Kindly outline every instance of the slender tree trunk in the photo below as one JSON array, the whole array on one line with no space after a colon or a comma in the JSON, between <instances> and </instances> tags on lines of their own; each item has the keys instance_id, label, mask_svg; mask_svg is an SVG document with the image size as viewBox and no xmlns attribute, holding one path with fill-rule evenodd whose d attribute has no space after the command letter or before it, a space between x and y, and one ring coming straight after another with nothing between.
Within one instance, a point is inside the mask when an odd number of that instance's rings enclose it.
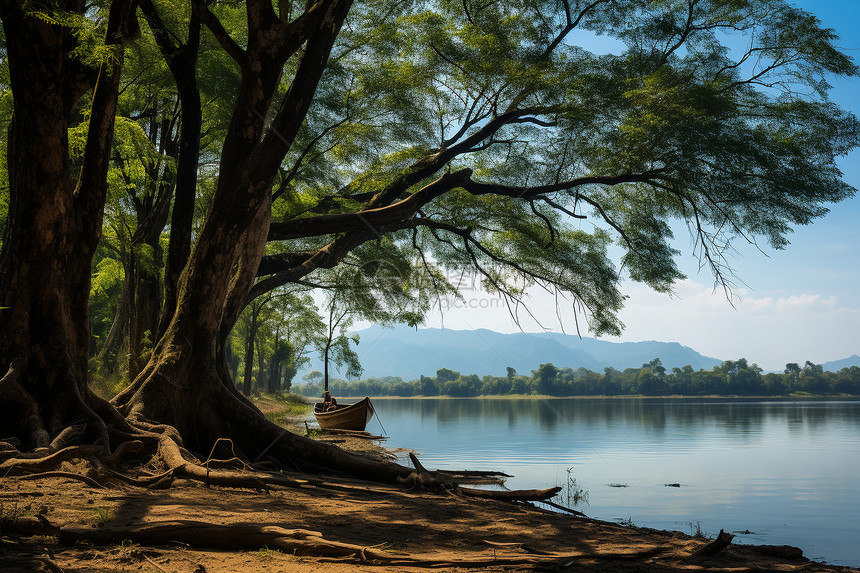
<instances>
[{"instance_id":1,"label":"slender tree trunk","mask_svg":"<svg viewBox=\"0 0 860 573\"><path fill-rule=\"evenodd\" d=\"M329 391L329 361L330 341L328 342L324 350L324 391Z\"/></svg>"},{"instance_id":2,"label":"slender tree trunk","mask_svg":"<svg viewBox=\"0 0 860 573\"><path fill-rule=\"evenodd\" d=\"M258 366L257 370L258 372L257 385L261 392L264 389L268 390L267 373L265 362L265 355L262 349L262 345L257 342L257 354Z\"/></svg>"},{"instance_id":3,"label":"slender tree trunk","mask_svg":"<svg viewBox=\"0 0 860 573\"><path fill-rule=\"evenodd\" d=\"M275 339L274 346L269 365L269 370L267 378L267 387L269 393L276 393L280 391L280 386L281 356L283 347L280 338L280 327L277 327L275 334Z\"/></svg>"},{"instance_id":4,"label":"slender tree trunk","mask_svg":"<svg viewBox=\"0 0 860 573\"><path fill-rule=\"evenodd\" d=\"M145 354L145 345L152 346L157 331L161 302L162 287L160 277L162 250L157 236L149 237L144 245L132 245L132 254L129 274L127 278L131 294L129 319L128 372L129 381L133 381L143 368L148 358ZM141 248L146 249L145 253L141 253Z\"/></svg>"},{"instance_id":5,"label":"slender tree trunk","mask_svg":"<svg viewBox=\"0 0 860 573\"><path fill-rule=\"evenodd\" d=\"M251 395L252 376L255 341L255 329L252 322L251 331L246 341L244 374L243 393L246 397Z\"/></svg>"},{"instance_id":6,"label":"slender tree trunk","mask_svg":"<svg viewBox=\"0 0 860 573\"><path fill-rule=\"evenodd\" d=\"M111 327L101 348L98 353L97 358L98 362L109 371L113 371L117 369L117 356L126 338L128 330L129 302L129 286L127 280L123 282L123 289Z\"/></svg>"},{"instance_id":7,"label":"slender tree trunk","mask_svg":"<svg viewBox=\"0 0 860 573\"><path fill-rule=\"evenodd\" d=\"M179 277L187 262L191 251L192 230L197 183L202 122L202 110L197 79L197 65L200 43L201 22L198 10L193 5L189 23L186 43L178 46L173 44L174 36L170 34L150 0L141 0L141 7L155 35L158 46L165 58L178 89L181 112L181 118L176 182L170 228L170 237L164 272L164 292L162 308L154 341L164 335L176 308L177 292Z\"/></svg>"}]
</instances>

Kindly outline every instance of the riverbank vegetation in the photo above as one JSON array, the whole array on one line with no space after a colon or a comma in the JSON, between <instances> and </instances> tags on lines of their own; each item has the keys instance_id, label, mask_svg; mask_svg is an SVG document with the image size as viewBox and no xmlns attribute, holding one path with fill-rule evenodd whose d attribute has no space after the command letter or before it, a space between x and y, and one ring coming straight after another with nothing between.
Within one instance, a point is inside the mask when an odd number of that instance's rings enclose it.
<instances>
[{"instance_id":1,"label":"riverbank vegetation","mask_svg":"<svg viewBox=\"0 0 860 573\"><path fill-rule=\"evenodd\" d=\"M802 366L797 363L788 363L783 373L764 373L761 368L743 358L725 362L711 370L694 370L689 366L667 370L658 358L639 368L630 368L620 371L610 367L600 374L583 368L559 368L551 364L543 364L529 375L521 375L509 367L506 376L463 374L444 368L437 370L436 375L406 382L397 377L372 378L349 382L337 379L330 382L330 389L338 396L438 396L461 397L537 394L562 397L598 395L691 396L781 396L789 394L828 395L860 395L860 367L854 366L835 372L824 371L822 367L808 361ZM321 396L321 388L317 382L294 386L294 390L307 396Z\"/></svg>"}]
</instances>

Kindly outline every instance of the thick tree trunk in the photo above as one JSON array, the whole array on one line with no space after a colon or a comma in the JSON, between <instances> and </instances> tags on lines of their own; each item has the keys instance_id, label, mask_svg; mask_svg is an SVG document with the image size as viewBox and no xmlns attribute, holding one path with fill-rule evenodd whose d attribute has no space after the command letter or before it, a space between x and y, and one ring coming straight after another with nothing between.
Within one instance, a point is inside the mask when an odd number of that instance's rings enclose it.
<instances>
[{"instance_id":1,"label":"thick tree trunk","mask_svg":"<svg viewBox=\"0 0 860 573\"><path fill-rule=\"evenodd\" d=\"M32 400L34 408L26 424L29 431L22 432L20 416L11 411L0 417L1 432L21 436L28 447L46 446L45 439L55 436L74 421L86 420L88 438L106 437L106 425L98 411L105 411L104 403L91 393L86 382L90 339L88 307L92 258L100 235L106 188L106 177L122 58L102 64L95 90L82 169L75 186L69 160L67 132L71 110L85 90L85 71L67 54L75 42L67 27L50 25L14 1L0 1L0 16L3 20L13 96L14 122L8 149L10 172L10 224L0 261L0 306L7 307L0 322L0 405L16 388ZM108 44L118 44L133 31L133 1L114 2L108 24Z\"/></svg>"},{"instance_id":2,"label":"thick tree trunk","mask_svg":"<svg viewBox=\"0 0 860 573\"><path fill-rule=\"evenodd\" d=\"M225 161L219 185L245 189L245 193L217 193L208 217L180 282L181 297L166 333L158 342L149 363L131 386L114 399L125 415L140 416L175 426L183 437L191 438L191 443L205 450L214 436L206 433L216 431L212 401L233 384L221 377L226 375L226 364L219 336L224 303L231 288L237 288L237 278L223 271L245 265L261 256L268 227L269 207L267 192L258 185L248 185L248 172L238 160L229 169ZM193 436L201 436L203 442L196 444Z\"/></svg>"},{"instance_id":3,"label":"thick tree trunk","mask_svg":"<svg viewBox=\"0 0 860 573\"><path fill-rule=\"evenodd\" d=\"M324 350L324 374L323 372L324 380L324 390L326 393L329 389L329 362L330 340L329 338L329 342L326 346Z\"/></svg>"},{"instance_id":4,"label":"thick tree trunk","mask_svg":"<svg viewBox=\"0 0 860 573\"><path fill-rule=\"evenodd\" d=\"M158 342L148 364L132 385L114 399L114 403L130 420L153 420L176 427L188 449L207 453L219 437L230 437L236 452L251 460L269 456L298 468L333 471L393 482L412 473L408 468L353 455L331 445L300 437L270 422L230 383L224 343L250 291L268 236L272 179L281 160L270 156L274 150L282 158L303 119L334 40L350 4L333 0L318 32L312 33L298 72L276 121L280 128L277 135L262 139L263 120L277 84L265 75L282 69L282 65L269 62L257 66L254 59L277 51L248 48L240 93L229 132L224 143L218 184L209 213L180 279L176 309L164 334ZM254 41L272 41L276 36L256 35ZM249 3L249 18L259 16ZM288 126L282 114L290 114Z\"/></svg>"}]
</instances>

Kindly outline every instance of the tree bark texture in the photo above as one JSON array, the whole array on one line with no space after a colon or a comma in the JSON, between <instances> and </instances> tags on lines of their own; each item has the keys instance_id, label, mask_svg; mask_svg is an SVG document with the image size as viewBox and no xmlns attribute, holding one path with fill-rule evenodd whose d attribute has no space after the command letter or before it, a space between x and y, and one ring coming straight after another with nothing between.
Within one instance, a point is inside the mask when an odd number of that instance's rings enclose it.
<instances>
[{"instance_id":1,"label":"tree bark texture","mask_svg":"<svg viewBox=\"0 0 860 573\"><path fill-rule=\"evenodd\" d=\"M350 6L350 0L334 0L314 6L288 26L297 37L264 33L284 26L263 2L247 2L249 29L248 47L243 50L231 42L204 5L197 4L204 21L241 67L242 80L231 123L223 145L217 187L205 222L178 282L176 308L146 367L131 386L114 399L114 403L129 419L152 420L175 426L188 449L206 452L218 438L228 437L248 460L267 454L302 467L316 466L347 471L346 467L365 467L364 475L380 470L381 463L372 471L341 451L287 433L264 418L234 386L228 372L225 341L247 300L268 237L272 182L282 159L305 117L329 53ZM295 75L267 136L265 124L285 60L305 42L306 46ZM390 482L405 475L403 469L388 469ZM300 29L314 22L312 29Z\"/></svg>"},{"instance_id":2,"label":"tree bark texture","mask_svg":"<svg viewBox=\"0 0 860 573\"><path fill-rule=\"evenodd\" d=\"M101 64L93 93L93 110L80 174L71 173L67 132L73 107L89 87L87 71L67 54L76 41L67 28L51 25L29 12L23 3L6 0L0 2L13 96L13 121L8 152L10 171L10 208L7 238L0 256L0 306L7 307L0 325L0 362L5 381L15 381L36 403L45 434L55 436L73 420L83 417L90 422L89 435L104 436L105 423L94 410L103 406L87 387L87 363L90 340L88 309L92 257L100 236L106 189L106 179L122 60L119 56ZM123 41L136 32L133 0L125 0L112 4L106 42L120 54ZM2 429L16 435L18 416L2 416ZM33 446L43 446L39 431L26 436Z\"/></svg>"}]
</instances>

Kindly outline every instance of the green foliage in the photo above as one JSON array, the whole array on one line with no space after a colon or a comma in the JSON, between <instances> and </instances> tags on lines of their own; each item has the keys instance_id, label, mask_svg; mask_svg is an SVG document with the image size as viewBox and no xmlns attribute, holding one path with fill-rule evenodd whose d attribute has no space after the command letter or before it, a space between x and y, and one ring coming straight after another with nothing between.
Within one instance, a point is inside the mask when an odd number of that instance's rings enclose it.
<instances>
[{"instance_id":1,"label":"green foliage","mask_svg":"<svg viewBox=\"0 0 860 573\"><path fill-rule=\"evenodd\" d=\"M107 365L97 357L94 357L89 360L89 385L94 392L101 397L107 400L111 399L128 386L127 368L123 365L119 367Z\"/></svg>"},{"instance_id":2,"label":"green foliage","mask_svg":"<svg viewBox=\"0 0 860 573\"><path fill-rule=\"evenodd\" d=\"M837 372L824 372L820 365L807 362L799 376L792 372L762 374L762 368L742 358L736 361L726 361L713 369L695 371L688 365L665 373L658 358L638 369L630 368L622 372L608 367L602 375L585 369L558 368L551 364L543 364L528 378L514 374L506 377L466 375L446 369L439 369L435 377L422 376L417 380L406 382L397 377L375 378L351 382L336 379L330 382L330 391L339 396L431 396L442 395L454 397L537 394L562 397L598 395L603 396L627 395L666 396L783 396L791 394L816 395L860 395L860 367L845 368ZM311 383L295 388L305 396L318 395L319 386ZM305 378L310 382L316 378Z\"/></svg>"},{"instance_id":3,"label":"green foliage","mask_svg":"<svg viewBox=\"0 0 860 573\"><path fill-rule=\"evenodd\" d=\"M110 509L102 507L92 507L91 510L93 514L93 518L95 526L100 527L105 526L108 521L112 518L112 513L113 513Z\"/></svg>"},{"instance_id":4,"label":"green foliage","mask_svg":"<svg viewBox=\"0 0 860 573\"><path fill-rule=\"evenodd\" d=\"M230 353L235 359L232 365L234 378L244 369L247 357L243 353L247 347L249 337L253 337L257 358L256 363L252 365L252 374L255 388L270 392L289 391L293 376L309 359L307 355L325 334L326 327L319 314L319 310L310 295L297 289L279 289L266 298L258 299L246 308L229 337ZM244 349L239 354L237 349Z\"/></svg>"},{"instance_id":5,"label":"green foliage","mask_svg":"<svg viewBox=\"0 0 860 573\"><path fill-rule=\"evenodd\" d=\"M559 371L556 367L551 364L542 364L537 371L533 371L533 379L536 379L538 393L546 395L554 394L555 392Z\"/></svg>"},{"instance_id":6,"label":"green foliage","mask_svg":"<svg viewBox=\"0 0 860 573\"><path fill-rule=\"evenodd\" d=\"M94 262L94 272L92 278L90 293L90 318L92 334L99 347L104 343L115 317L119 310L125 277L124 267L120 261L112 257L110 251L102 248L98 250Z\"/></svg>"},{"instance_id":7,"label":"green foliage","mask_svg":"<svg viewBox=\"0 0 860 573\"><path fill-rule=\"evenodd\" d=\"M69 55L89 66L96 68L103 63L111 62L119 56L118 46L105 46L104 39L107 22L107 12L103 6L94 6L95 10L82 13L49 8L34 10L29 5L26 9L31 10L31 15L51 25L66 28L74 38L75 44Z\"/></svg>"},{"instance_id":8,"label":"green foliage","mask_svg":"<svg viewBox=\"0 0 860 573\"><path fill-rule=\"evenodd\" d=\"M435 171L402 188L398 199L415 192L444 170L472 169L472 178L489 186L485 194L454 188L425 205L408 232L389 231L385 237L420 250L440 268L471 268L483 278L483 287L519 303L526 288L537 285L568 294L595 333L618 333L623 326L616 317L624 299L617 288L623 273L664 293L680 278L669 222L685 220L693 236L694 252L722 283L731 288L731 268L725 256L735 241L767 241L774 248L784 248L793 226L807 224L856 191L842 181L834 160L859 144L856 119L827 100L827 77L858 74L856 66L834 46L838 38L812 16L778 0L675 2L599 2L591 5L520 0L477 6L465 1L402 4L395 10L373 1L354 8L349 29L342 34L301 138L314 149L297 145L286 162L300 164L276 212L292 217L305 212L355 212L363 203L349 198L395 186L439 153L451 154ZM619 53L595 55L579 44L567 23L576 20L577 28L621 39L627 48ZM622 250L619 259L609 258L612 244Z\"/></svg>"},{"instance_id":9,"label":"green foliage","mask_svg":"<svg viewBox=\"0 0 860 573\"><path fill-rule=\"evenodd\" d=\"M258 550L257 550L255 554L258 560L266 562L272 561L272 560L281 555L281 553L278 549L273 550L266 547L264 547Z\"/></svg>"}]
</instances>

